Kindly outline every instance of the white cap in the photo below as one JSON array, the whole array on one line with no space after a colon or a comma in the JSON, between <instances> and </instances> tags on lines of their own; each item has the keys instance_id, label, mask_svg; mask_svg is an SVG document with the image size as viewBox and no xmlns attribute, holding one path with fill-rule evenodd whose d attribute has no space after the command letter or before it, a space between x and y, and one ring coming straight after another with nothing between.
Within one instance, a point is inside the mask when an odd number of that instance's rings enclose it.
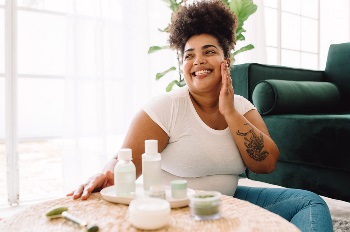
<instances>
[{"instance_id":1,"label":"white cap","mask_svg":"<svg viewBox=\"0 0 350 232\"><path fill-rule=\"evenodd\" d=\"M132 150L128 148L122 148L124 149L120 149L118 153L118 159L123 160L129 161L132 160Z\"/></svg>"},{"instance_id":2,"label":"white cap","mask_svg":"<svg viewBox=\"0 0 350 232\"><path fill-rule=\"evenodd\" d=\"M145 153L148 154L155 155L153 154L158 154L158 140L145 140Z\"/></svg>"}]
</instances>

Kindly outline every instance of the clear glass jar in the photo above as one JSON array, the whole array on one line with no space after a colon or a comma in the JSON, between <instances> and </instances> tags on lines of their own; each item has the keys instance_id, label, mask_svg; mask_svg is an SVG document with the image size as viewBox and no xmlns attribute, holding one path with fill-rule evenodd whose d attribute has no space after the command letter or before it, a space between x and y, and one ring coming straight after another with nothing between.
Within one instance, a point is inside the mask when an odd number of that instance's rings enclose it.
<instances>
[{"instance_id":1,"label":"clear glass jar","mask_svg":"<svg viewBox=\"0 0 350 232\"><path fill-rule=\"evenodd\" d=\"M220 198L221 194L220 192L212 191L201 191L189 196L190 202L189 207L190 205L190 213L192 217L196 220L202 220L217 219L221 217L221 200Z\"/></svg>"}]
</instances>

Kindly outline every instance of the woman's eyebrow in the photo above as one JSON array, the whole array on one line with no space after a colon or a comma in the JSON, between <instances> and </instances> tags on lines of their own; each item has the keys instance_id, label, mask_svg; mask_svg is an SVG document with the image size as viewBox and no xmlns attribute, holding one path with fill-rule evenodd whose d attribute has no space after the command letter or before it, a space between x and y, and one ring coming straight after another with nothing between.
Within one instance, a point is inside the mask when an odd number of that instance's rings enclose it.
<instances>
[{"instance_id":1,"label":"woman's eyebrow","mask_svg":"<svg viewBox=\"0 0 350 232\"><path fill-rule=\"evenodd\" d=\"M194 50L193 48L190 48L186 50L185 49L184 53L191 51L195 51Z\"/></svg>"},{"instance_id":2,"label":"woman's eyebrow","mask_svg":"<svg viewBox=\"0 0 350 232\"><path fill-rule=\"evenodd\" d=\"M216 48L217 49L218 49L215 45L210 44L202 46L202 50L212 47ZM191 51L194 51L194 48L190 48L186 50L185 49L184 53Z\"/></svg>"},{"instance_id":3,"label":"woman's eyebrow","mask_svg":"<svg viewBox=\"0 0 350 232\"><path fill-rule=\"evenodd\" d=\"M204 45L202 48L202 50L205 49L212 47L217 48L215 49L219 49L214 45L208 44L209 45Z\"/></svg>"}]
</instances>

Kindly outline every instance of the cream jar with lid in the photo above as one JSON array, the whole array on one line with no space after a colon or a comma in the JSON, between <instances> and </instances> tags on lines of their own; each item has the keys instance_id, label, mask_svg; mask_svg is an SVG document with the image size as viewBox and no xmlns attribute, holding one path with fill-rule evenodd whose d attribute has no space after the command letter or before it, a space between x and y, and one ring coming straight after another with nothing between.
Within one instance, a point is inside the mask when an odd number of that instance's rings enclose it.
<instances>
[{"instance_id":1,"label":"cream jar with lid","mask_svg":"<svg viewBox=\"0 0 350 232\"><path fill-rule=\"evenodd\" d=\"M187 181L185 180L180 179L178 180L174 180L170 182L171 190L171 197L175 199L184 198L188 197L187 196Z\"/></svg>"},{"instance_id":2,"label":"cream jar with lid","mask_svg":"<svg viewBox=\"0 0 350 232\"><path fill-rule=\"evenodd\" d=\"M216 191L200 191L195 194L189 196L190 202L189 207L190 205L190 212L192 217L196 220L202 220L217 219L221 217L221 193Z\"/></svg>"},{"instance_id":3,"label":"cream jar with lid","mask_svg":"<svg viewBox=\"0 0 350 232\"><path fill-rule=\"evenodd\" d=\"M129 214L129 222L135 227L139 229L148 230L153 230L161 228L165 226L169 223L170 217L170 212L171 210L169 202L163 199L155 198L143 197L145 198L139 198L131 201L128 208Z\"/></svg>"}]
</instances>

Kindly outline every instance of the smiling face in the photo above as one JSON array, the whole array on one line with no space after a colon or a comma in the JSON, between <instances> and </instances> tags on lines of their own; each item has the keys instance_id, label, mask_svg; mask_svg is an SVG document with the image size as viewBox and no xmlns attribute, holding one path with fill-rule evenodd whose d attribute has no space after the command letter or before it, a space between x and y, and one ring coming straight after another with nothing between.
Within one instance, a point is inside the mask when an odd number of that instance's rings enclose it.
<instances>
[{"instance_id":1,"label":"smiling face","mask_svg":"<svg viewBox=\"0 0 350 232\"><path fill-rule=\"evenodd\" d=\"M220 90L221 86L221 63L225 60L223 51L216 38L208 34L193 35L187 42L184 49L183 62L183 71L186 83L190 91L197 92L209 91L215 89Z\"/></svg>"}]
</instances>

